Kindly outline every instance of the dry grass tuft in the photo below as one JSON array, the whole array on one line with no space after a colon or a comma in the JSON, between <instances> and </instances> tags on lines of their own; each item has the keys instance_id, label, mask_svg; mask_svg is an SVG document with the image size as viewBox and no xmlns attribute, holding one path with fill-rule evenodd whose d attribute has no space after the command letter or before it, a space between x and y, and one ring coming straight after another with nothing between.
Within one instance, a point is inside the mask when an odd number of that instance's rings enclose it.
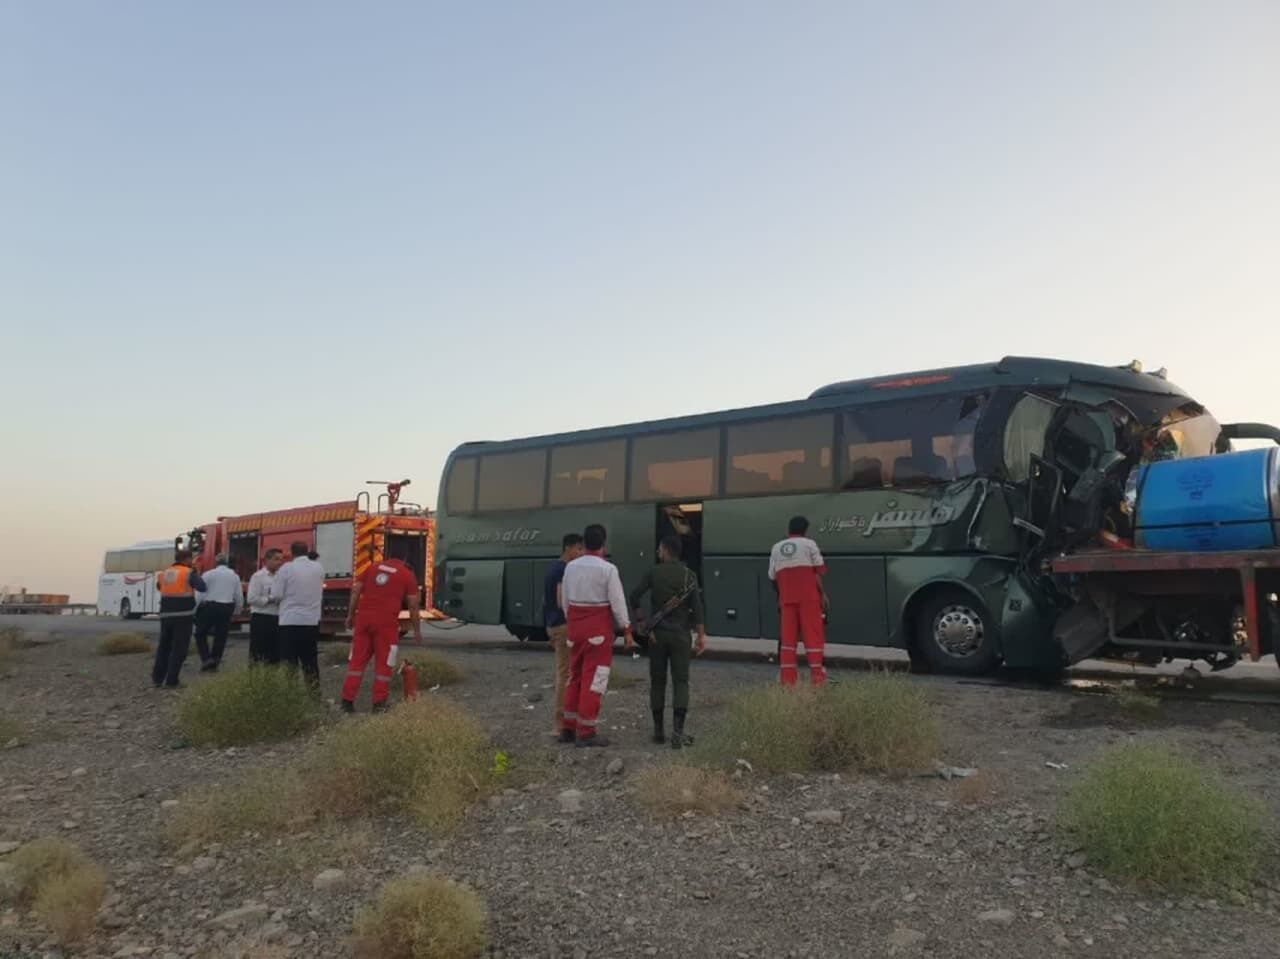
<instances>
[{"instance_id":1,"label":"dry grass tuft","mask_svg":"<svg viewBox=\"0 0 1280 959\"><path fill-rule=\"evenodd\" d=\"M278 836L306 829L319 822L387 814L409 814L430 831L441 834L457 824L471 803L490 794L502 780L503 768L482 725L459 708L434 698L398 706L387 713L349 722L335 729L327 741L312 746L297 767L261 770L238 782L212 790L204 789L183 799L168 824L169 840L176 846L198 846L226 836Z\"/></svg>"},{"instance_id":2,"label":"dry grass tuft","mask_svg":"<svg viewBox=\"0 0 1280 959\"><path fill-rule=\"evenodd\" d=\"M97 653L104 656L125 655L151 653L152 649L151 644L143 634L134 632L117 632L108 635L102 640L97 648Z\"/></svg>"},{"instance_id":3,"label":"dry grass tuft","mask_svg":"<svg viewBox=\"0 0 1280 959\"><path fill-rule=\"evenodd\" d=\"M1117 708L1135 718L1150 718L1160 713L1164 702L1157 696L1131 686L1120 686L1111 693L1112 701Z\"/></svg>"},{"instance_id":4,"label":"dry grass tuft","mask_svg":"<svg viewBox=\"0 0 1280 959\"><path fill-rule=\"evenodd\" d=\"M727 719L707 738L705 754L714 765L726 766L743 757L764 773L855 770L891 774L904 774L930 765L941 743L941 725L923 689L905 675L885 672L868 674L819 691L772 686L748 692L729 702Z\"/></svg>"},{"instance_id":5,"label":"dry grass tuft","mask_svg":"<svg viewBox=\"0 0 1280 959\"><path fill-rule=\"evenodd\" d=\"M1160 744L1136 743L1115 747L1104 752L1069 793L1062 809L1061 826L1072 841L1082 847L1090 862L1107 872L1146 885L1164 888L1214 888L1245 883L1258 871L1269 833L1269 815L1260 800L1226 785L1216 773Z\"/></svg>"},{"instance_id":6,"label":"dry grass tuft","mask_svg":"<svg viewBox=\"0 0 1280 959\"><path fill-rule=\"evenodd\" d=\"M0 666L7 665L21 648L25 648L25 633L20 627L12 626L2 626L0 630Z\"/></svg>"},{"instance_id":7,"label":"dry grass tuft","mask_svg":"<svg viewBox=\"0 0 1280 959\"><path fill-rule=\"evenodd\" d=\"M434 652L416 651L402 657L405 662L412 662L417 670L420 689L425 690L435 686L450 686L460 684L465 678L461 669L442 655Z\"/></svg>"},{"instance_id":8,"label":"dry grass tuft","mask_svg":"<svg viewBox=\"0 0 1280 959\"><path fill-rule=\"evenodd\" d=\"M980 770L975 775L954 781L952 788L952 793L956 801L964 805L973 806L983 805L993 800L999 792L998 785L993 774Z\"/></svg>"},{"instance_id":9,"label":"dry grass tuft","mask_svg":"<svg viewBox=\"0 0 1280 959\"><path fill-rule=\"evenodd\" d=\"M322 665L331 666L345 666L349 660L351 644L347 642L334 641L323 644L319 653L319 658Z\"/></svg>"},{"instance_id":10,"label":"dry grass tuft","mask_svg":"<svg viewBox=\"0 0 1280 959\"><path fill-rule=\"evenodd\" d=\"M468 887L440 877L422 876L391 881L381 889L376 900L356 917L354 942L356 959L478 959L489 945L488 912L480 897Z\"/></svg>"},{"instance_id":11,"label":"dry grass tuft","mask_svg":"<svg viewBox=\"0 0 1280 959\"><path fill-rule=\"evenodd\" d=\"M178 710L178 725L186 740L194 745L235 746L286 739L312 728L321 718L319 704L300 678L279 667L255 667L216 675L185 694Z\"/></svg>"},{"instance_id":12,"label":"dry grass tuft","mask_svg":"<svg viewBox=\"0 0 1280 959\"><path fill-rule=\"evenodd\" d=\"M457 707L434 697L400 705L389 712L342 726L315 751L304 772L309 791L321 807L339 816L367 814L380 810L410 813L431 831L444 831L456 824L470 803L488 794L498 781L493 771L494 749L481 723Z\"/></svg>"},{"instance_id":13,"label":"dry grass tuft","mask_svg":"<svg viewBox=\"0 0 1280 959\"><path fill-rule=\"evenodd\" d=\"M203 845L214 841L246 836L277 835L304 828L308 823L308 798L305 784L294 769L263 768L254 772L238 782L209 789L205 788L184 797L166 824L167 837L177 846L190 844Z\"/></svg>"},{"instance_id":14,"label":"dry grass tuft","mask_svg":"<svg viewBox=\"0 0 1280 959\"><path fill-rule=\"evenodd\" d=\"M8 860L13 870L13 891L19 903L30 907L35 917L50 930L61 945L68 945L80 941L92 932L105 894L106 874L75 845L57 838L42 838L20 847Z\"/></svg>"},{"instance_id":15,"label":"dry grass tuft","mask_svg":"<svg viewBox=\"0 0 1280 959\"><path fill-rule=\"evenodd\" d=\"M654 816L662 818L675 818L689 812L716 815L738 808L744 800L744 795L731 785L729 778L722 771L677 765L656 767L645 770L636 777L636 798Z\"/></svg>"}]
</instances>

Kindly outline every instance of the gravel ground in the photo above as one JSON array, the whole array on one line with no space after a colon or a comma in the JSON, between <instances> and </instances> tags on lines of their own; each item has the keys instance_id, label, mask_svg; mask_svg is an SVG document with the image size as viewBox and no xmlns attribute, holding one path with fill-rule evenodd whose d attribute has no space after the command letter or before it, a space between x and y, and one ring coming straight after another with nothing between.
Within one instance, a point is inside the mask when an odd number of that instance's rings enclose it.
<instances>
[{"instance_id":1,"label":"gravel ground","mask_svg":"<svg viewBox=\"0 0 1280 959\"><path fill-rule=\"evenodd\" d=\"M895 781L864 777L744 777L748 808L725 817L653 822L631 799L631 778L650 764L672 761L669 750L647 744L646 662L621 661L615 673L635 683L609 693L604 714L616 746L586 753L556 746L550 738L550 656L542 649L469 648L452 638L445 654L465 670L465 683L443 692L484 718L499 746L515 756L518 787L476 808L453 837L434 841L405 821L380 819L277 841L233 837L181 857L162 840L167 802L297 754L302 743L223 751L180 748L172 723L176 695L150 689L146 656L97 657L93 634L54 635L12 660L0 685L0 709L26 726L17 746L0 751L0 846L56 833L76 841L108 869L111 885L97 936L74 955L266 959L349 955L347 938L356 909L388 878L427 868L472 884L492 907L496 957L575 957L1110 956L1280 957L1276 931L1280 884L1275 872L1251 895L1167 899L1118 888L1084 868L1053 838L1052 821L1062 793L1098 748L1134 737L1165 738L1211 762L1279 810L1280 707L1173 700L1154 712L1124 710L1100 695L929 681L946 727L945 764L978 767L991 792L978 804L962 803L962 785L927 777ZM700 662L695 671L691 731L709 727L733 691L774 679L769 667L740 662ZM0 958L61 955L23 914L0 913ZM325 696L336 696L343 667L324 669ZM244 667L245 643L233 639L226 669ZM569 812L565 790L581 792L581 810Z\"/></svg>"}]
</instances>

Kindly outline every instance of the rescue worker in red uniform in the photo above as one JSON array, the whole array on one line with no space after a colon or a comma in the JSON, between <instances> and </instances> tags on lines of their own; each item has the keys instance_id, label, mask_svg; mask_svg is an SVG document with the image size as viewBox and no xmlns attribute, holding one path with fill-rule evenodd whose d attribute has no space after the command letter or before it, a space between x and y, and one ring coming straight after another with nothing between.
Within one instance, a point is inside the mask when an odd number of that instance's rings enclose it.
<instances>
[{"instance_id":1,"label":"rescue worker in red uniform","mask_svg":"<svg viewBox=\"0 0 1280 959\"><path fill-rule=\"evenodd\" d=\"M346 625L348 629L354 628L348 673L342 691L342 710L348 713L354 712L354 702L359 693L366 667L371 658L374 662L373 712L387 709L391 683L398 652L400 611L407 600L415 642L422 644L418 582L412 570L397 558L373 563L353 585Z\"/></svg>"},{"instance_id":2,"label":"rescue worker in red uniform","mask_svg":"<svg viewBox=\"0 0 1280 959\"><path fill-rule=\"evenodd\" d=\"M607 739L597 734L602 699L608 687L616 627L624 630L626 651L635 649L626 599L617 568L603 557L607 533L602 525L594 524L584 529L585 554L569 562L565 570L561 590L567 621L567 639L571 657L570 676L566 690L563 721L560 739L563 743L576 742L577 747L601 747L609 745Z\"/></svg>"},{"instance_id":3,"label":"rescue worker in red uniform","mask_svg":"<svg viewBox=\"0 0 1280 959\"><path fill-rule=\"evenodd\" d=\"M779 595L781 622L781 681L784 686L795 686L798 681L797 649L799 640L803 638L813 686L818 687L825 685L827 678L824 662L825 630L824 614L830 607L822 578L828 570L817 544L806 536L809 524L805 517L797 516L789 520L789 537L773 545L767 572Z\"/></svg>"}]
</instances>

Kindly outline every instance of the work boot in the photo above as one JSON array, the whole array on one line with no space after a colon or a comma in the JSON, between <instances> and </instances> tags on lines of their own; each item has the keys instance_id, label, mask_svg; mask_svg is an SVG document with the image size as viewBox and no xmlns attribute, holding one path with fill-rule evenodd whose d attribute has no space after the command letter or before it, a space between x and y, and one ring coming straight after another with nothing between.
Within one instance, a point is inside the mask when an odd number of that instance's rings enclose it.
<instances>
[{"instance_id":1,"label":"work boot","mask_svg":"<svg viewBox=\"0 0 1280 959\"><path fill-rule=\"evenodd\" d=\"M662 745L666 742L664 727L664 714L662 710L653 710L653 730L652 741L656 744Z\"/></svg>"},{"instance_id":2,"label":"work boot","mask_svg":"<svg viewBox=\"0 0 1280 959\"><path fill-rule=\"evenodd\" d=\"M343 699L341 702L341 712L348 714L354 714L355 710L354 702Z\"/></svg>"},{"instance_id":3,"label":"work boot","mask_svg":"<svg viewBox=\"0 0 1280 959\"><path fill-rule=\"evenodd\" d=\"M372 707L372 713L376 714L388 712L390 706L389 702L384 701L382 702L374 703Z\"/></svg>"},{"instance_id":4,"label":"work boot","mask_svg":"<svg viewBox=\"0 0 1280 959\"><path fill-rule=\"evenodd\" d=\"M574 731L569 729L562 729L558 735L558 742L561 744L573 744L576 739L576 735Z\"/></svg>"},{"instance_id":5,"label":"work boot","mask_svg":"<svg viewBox=\"0 0 1280 959\"><path fill-rule=\"evenodd\" d=\"M692 738L685 735L684 730L684 726L687 713L686 709L675 709L673 717L673 732L671 740L671 748L677 750L681 749L685 746L692 744Z\"/></svg>"},{"instance_id":6,"label":"work boot","mask_svg":"<svg viewBox=\"0 0 1280 959\"><path fill-rule=\"evenodd\" d=\"M584 738L582 737L577 738L576 743L576 748L603 748L609 746L609 740L603 736L597 735L593 735Z\"/></svg>"},{"instance_id":7,"label":"work boot","mask_svg":"<svg viewBox=\"0 0 1280 959\"><path fill-rule=\"evenodd\" d=\"M202 672L211 672L216 671L217 667L216 662L209 660L202 663L200 670Z\"/></svg>"}]
</instances>

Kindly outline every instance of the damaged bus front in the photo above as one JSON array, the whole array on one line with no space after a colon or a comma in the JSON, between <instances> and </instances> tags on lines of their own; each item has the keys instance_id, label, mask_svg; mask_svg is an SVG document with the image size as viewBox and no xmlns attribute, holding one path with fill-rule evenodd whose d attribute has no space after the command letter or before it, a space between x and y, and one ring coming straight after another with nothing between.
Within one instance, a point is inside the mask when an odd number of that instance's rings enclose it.
<instances>
[{"instance_id":1,"label":"damaged bus front","mask_svg":"<svg viewBox=\"0 0 1280 959\"><path fill-rule=\"evenodd\" d=\"M1036 597L1041 609L1056 605L1051 649L1042 651L1067 666L1088 658L1107 658L1148 665L1176 659L1203 659L1215 670L1273 651L1280 573L1280 429L1260 424L1219 424L1207 410L1175 390L1165 394L1103 391L1077 383L1052 400L1029 392L1012 415L1006 437L1008 462L1026 462L1020 515L1014 520L1021 538L1018 586ZM1247 452L1232 452L1234 441L1264 440L1271 446Z\"/></svg>"}]
</instances>

